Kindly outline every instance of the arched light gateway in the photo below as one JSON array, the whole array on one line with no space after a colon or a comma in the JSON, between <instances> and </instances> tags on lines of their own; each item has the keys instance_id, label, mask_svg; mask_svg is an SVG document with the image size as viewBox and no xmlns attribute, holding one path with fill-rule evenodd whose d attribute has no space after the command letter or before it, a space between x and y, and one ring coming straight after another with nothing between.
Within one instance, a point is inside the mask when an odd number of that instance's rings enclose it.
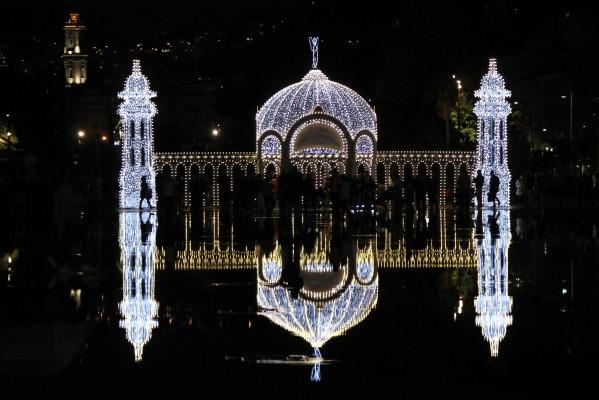
<instances>
[{"instance_id":1,"label":"arched light gateway","mask_svg":"<svg viewBox=\"0 0 599 400\"><path fill-rule=\"evenodd\" d=\"M318 57L318 38L310 38L310 46L312 50L312 68L301 81L282 89L265 102L256 115L256 139L260 168L264 173L269 165L278 164L280 170L294 165L303 173L313 172L317 183L322 183L322 177L334 168L343 173L356 173L358 163L372 173L377 141L377 122L375 113L366 100L350 88L330 80L321 70L317 69Z\"/></svg>"}]
</instances>

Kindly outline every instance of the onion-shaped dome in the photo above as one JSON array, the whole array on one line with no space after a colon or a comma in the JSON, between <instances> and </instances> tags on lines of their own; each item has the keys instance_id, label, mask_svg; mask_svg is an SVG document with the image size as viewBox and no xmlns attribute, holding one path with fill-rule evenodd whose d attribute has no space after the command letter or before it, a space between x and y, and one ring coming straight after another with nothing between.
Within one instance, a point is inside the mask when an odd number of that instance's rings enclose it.
<instances>
[{"instance_id":1,"label":"onion-shaped dome","mask_svg":"<svg viewBox=\"0 0 599 400\"><path fill-rule=\"evenodd\" d=\"M353 137L361 131L366 130L376 136L377 125L375 113L366 100L350 88L336 82L329 80L327 76L317 69L313 69L299 82L291 85L281 90L274 95L261 107L256 116L256 133L258 138L265 132L272 130L278 132L284 139L291 127L301 118L314 112L318 106L318 111L335 118L340 121Z\"/></svg>"}]
</instances>

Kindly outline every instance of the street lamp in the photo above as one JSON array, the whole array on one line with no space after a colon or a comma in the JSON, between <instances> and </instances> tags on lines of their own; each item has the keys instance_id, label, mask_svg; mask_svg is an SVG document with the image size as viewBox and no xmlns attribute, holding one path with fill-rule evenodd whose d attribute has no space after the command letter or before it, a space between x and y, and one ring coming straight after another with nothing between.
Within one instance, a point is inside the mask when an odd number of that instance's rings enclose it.
<instances>
[{"instance_id":1,"label":"street lamp","mask_svg":"<svg viewBox=\"0 0 599 400\"><path fill-rule=\"evenodd\" d=\"M573 93L572 89L570 89L569 98L569 140L572 141L573 139ZM569 97L565 95L562 95L561 98L565 100Z\"/></svg>"},{"instance_id":2,"label":"street lamp","mask_svg":"<svg viewBox=\"0 0 599 400\"><path fill-rule=\"evenodd\" d=\"M462 143L462 138L460 128L461 128L460 117L461 112L460 111L460 101L462 85L461 84L461 80L456 80L457 86L457 125L458 135L460 139L460 143Z\"/></svg>"},{"instance_id":3,"label":"street lamp","mask_svg":"<svg viewBox=\"0 0 599 400\"><path fill-rule=\"evenodd\" d=\"M77 133L77 135L79 139L83 139L85 136L85 132L83 130L79 130Z\"/></svg>"}]
</instances>

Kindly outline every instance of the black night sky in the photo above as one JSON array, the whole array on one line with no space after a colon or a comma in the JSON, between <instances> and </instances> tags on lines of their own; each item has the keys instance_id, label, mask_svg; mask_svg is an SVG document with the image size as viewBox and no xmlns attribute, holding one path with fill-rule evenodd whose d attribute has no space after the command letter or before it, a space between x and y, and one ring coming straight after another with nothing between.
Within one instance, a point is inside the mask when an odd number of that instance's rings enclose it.
<instances>
[{"instance_id":1,"label":"black night sky","mask_svg":"<svg viewBox=\"0 0 599 400\"><path fill-rule=\"evenodd\" d=\"M64 121L56 121L56 112L32 121L19 105L29 103L40 116L59 105L65 93L61 77L62 24L69 12L78 11L86 28L82 48L89 56L88 91L102 96L107 103L121 87L133 57L139 57L158 95L157 142L159 150L196 148L211 140L207 133L218 122L225 132L219 142L210 145L225 149L253 149L254 110L276 91L298 80L309 70L311 58L306 37L313 35L321 37L319 67L332 79L350 86L375 106L379 118L380 148L444 148L444 123L440 117L439 104L456 96L454 74L460 78L465 91L470 97L487 65L488 57L495 57L522 114L516 136L531 137L531 130L546 129L553 134L547 140L558 140L567 126L568 113L560 97L573 89L575 98L574 117L577 136L593 145L597 125L592 115L597 111L598 82L595 75L599 34L599 13L586 5L557 6L539 2L498 1L468 2L402 2L399 6L388 2L355 3L326 1L272 1L256 2L234 1L188 3L176 1L161 6L110 2L64 2L62 7L47 3L30 7L3 5L3 15L10 16L1 27L0 44L7 46L9 68L2 72L6 96L2 97L2 109L13 110L21 129L22 143L47 149L48 129L54 138L64 137ZM106 115L107 125L114 125L114 116ZM169 43L169 53L160 52Z\"/></svg>"}]
</instances>

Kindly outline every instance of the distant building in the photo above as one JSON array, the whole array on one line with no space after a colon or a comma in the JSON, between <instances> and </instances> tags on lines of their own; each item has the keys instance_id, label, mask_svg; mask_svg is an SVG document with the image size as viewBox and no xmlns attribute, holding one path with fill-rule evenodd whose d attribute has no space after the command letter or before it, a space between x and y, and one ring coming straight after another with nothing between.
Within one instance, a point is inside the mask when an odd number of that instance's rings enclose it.
<instances>
[{"instance_id":1,"label":"distant building","mask_svg":"<svg viewBox=\"0 0 599 400\"><path fill-rule=\"evenodd\" d=\"M65 36L64 48L62 57L64 64L66 84L67 86L84 84L87 79L87 55L82 53L80 44L81 32L86 28L79 21L79 14L75 13L71 13L68 20L65 24L64 28Z\"/></svg>"}]
</instances>

